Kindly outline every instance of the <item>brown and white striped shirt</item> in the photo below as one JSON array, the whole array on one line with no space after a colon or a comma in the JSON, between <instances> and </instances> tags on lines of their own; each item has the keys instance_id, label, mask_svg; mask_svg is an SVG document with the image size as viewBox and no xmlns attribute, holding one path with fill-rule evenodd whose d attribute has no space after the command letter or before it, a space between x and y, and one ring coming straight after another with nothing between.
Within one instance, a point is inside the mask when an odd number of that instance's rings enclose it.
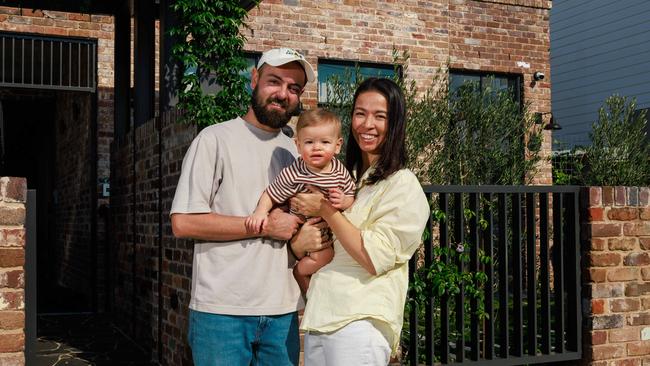
<instances>
[{"instance_id":1,"label":"brown and white striped shirt","mask_svg":"<svg viewBox=\"0 0 650 366\"><path fill-rule=\"evenodd\" d=\"M274 203L278 204L286 201L298 193L304 192L308 193L307 185L312 185L318 188L327 198L329 189L334 188L339 188L345 195L354 196L355 192L355 183L346 168L340 161L335 158L332 159L332 168L331 172L325 173L316 173L309 170L301 157L289 166L283 169L267 189L265 190Z\"/></svg>"}]
</instances>

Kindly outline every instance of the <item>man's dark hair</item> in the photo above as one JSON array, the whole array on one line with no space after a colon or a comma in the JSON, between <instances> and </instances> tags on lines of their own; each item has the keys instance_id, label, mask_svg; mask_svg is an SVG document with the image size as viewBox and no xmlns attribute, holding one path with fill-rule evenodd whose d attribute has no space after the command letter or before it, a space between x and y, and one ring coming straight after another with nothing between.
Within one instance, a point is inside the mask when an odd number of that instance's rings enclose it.
<instances>
[{"instance_id":1,"label":"man's dark hair","mask_svg":"<svg viewBox=\"0 0 650 366\"><path fill-rule=\"evenodd\" d=\"M405 143L406 115L405 98L401 89L393 80L382 78L368 78L359 85L355 92L353 100L353 112L358 96L365 92L376 92L384 96L387 102L388 114L386 138L380 147L380 156L374 167L374 171L369 174L366 183L374 184L388 177L405 166L407 158ZM362 163L361 151L357 142L353 136L351 123L346 152L346 166L350 172L354 172L357 180L361 178L358 173Z\"/></svg>"}]
</instances>

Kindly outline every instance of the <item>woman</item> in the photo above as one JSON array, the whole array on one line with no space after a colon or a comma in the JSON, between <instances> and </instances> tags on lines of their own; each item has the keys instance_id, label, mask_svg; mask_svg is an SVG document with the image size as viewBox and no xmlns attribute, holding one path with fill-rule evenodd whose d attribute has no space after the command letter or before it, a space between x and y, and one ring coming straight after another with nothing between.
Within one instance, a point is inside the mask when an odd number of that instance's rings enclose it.
<instances>
[{"instance_id":1,"label":"woman","mask_svg":"<svg viewBox=\"0 0 650 366\"><path fill-rule=\"evenodd\" d=\"M360 85L354 94L351 126L346 154L346 165L356 179L359 187L354 204L342 214L319 194L300 194L290 202L295 209L306 216L321 216L328 224L335 236L335 258L313 275L307 295L308 300L301 326L307 333L305 337L305 365L387 365L399 342L408 282L408 261L418 247L430 211L427 200L415 175L404 167L406 162L405 141L405 99L398 85L389 79L369 78Z\"/></svg>"}]
</instances>

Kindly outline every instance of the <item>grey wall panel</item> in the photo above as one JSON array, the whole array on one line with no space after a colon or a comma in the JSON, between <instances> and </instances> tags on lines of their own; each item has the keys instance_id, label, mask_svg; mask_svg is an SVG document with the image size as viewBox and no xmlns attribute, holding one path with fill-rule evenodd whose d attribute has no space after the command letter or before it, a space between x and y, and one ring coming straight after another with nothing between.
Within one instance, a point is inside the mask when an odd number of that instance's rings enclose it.
<instances>
[{"instance_id":1,"label":"grey wall panel","mask_svg":"<svg viewBox=\"0 0 650 366\"><path fill-rule=\"evenodd\" d=\"M592 123L597 120L598 109L607 97L615 93L625 96L636 97L638 108L650 108L650 0L554 0L551 12L551 62L552 108L555 119L562 125L563 129L555 132L554 139L570 144L584 144L588 142L588 135ZM557 144L553 148L560 149Z\"/></svg>"}]
</instances>

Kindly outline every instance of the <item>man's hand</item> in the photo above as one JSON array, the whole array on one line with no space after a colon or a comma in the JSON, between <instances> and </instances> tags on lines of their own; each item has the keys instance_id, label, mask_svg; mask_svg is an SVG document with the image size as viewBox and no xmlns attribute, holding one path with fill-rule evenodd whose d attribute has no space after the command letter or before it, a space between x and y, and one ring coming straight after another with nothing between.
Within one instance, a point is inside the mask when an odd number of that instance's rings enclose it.
<instances>
[{"instance_id":1,"label":"man's hand","mask_svg":"<svg viewBox=\"0 0 650 366\"><path fill-rule=\"evenodd\" d=\"M289 240L297 232L299 225L304 221L297 216L285 212L281 209L275 207L269 214L262 227L261 235L265 237L268 237L279 240Z\"/></svg>"},{"instance_id":2,"label":"man's hand","mask_svg":"<svg viewBox=\"0 0 650 366\"><path fill-rule=\"evenodd\" d=\"M302 226L296 235L292 239L290 243L293 252L299 259L305 256L307 252L313 252L321 250L332 245L332 240L328 234L328 230L323 230L328 227L326 222L319 217L315 217L307 220Z\"/></svg>"}]
</instances>

